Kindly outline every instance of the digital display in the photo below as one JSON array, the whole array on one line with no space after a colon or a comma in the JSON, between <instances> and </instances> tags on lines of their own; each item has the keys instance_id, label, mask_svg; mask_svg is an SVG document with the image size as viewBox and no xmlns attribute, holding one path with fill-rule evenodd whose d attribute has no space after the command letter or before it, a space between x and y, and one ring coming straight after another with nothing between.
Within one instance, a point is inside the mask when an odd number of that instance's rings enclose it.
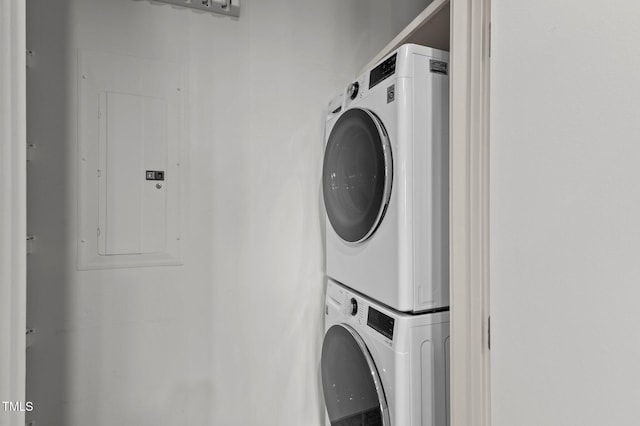
<instances>
[{"instance_id":1,"label":"digital display","mask_svg":"<svg viewBox=\"0 0 640 426\"><path fill-rule=\"evenodd\" d=\"M393 339L394 319L380 312L373 308L369 307L368 310L367 325L369 326L391 340Z\"/></svg>"},{"instance_id":2,"label":"digital display","mask_svg":"<svg viewBox=\"0 0 640 426\"><path fill-rule=\"evenodd\" d=\"M369 80L369 89L370 89L382 81L395 73L396 67L396 60L397 54L393 54L393 55L383 62L371 70Z\"/></svg>"}]
</instances>

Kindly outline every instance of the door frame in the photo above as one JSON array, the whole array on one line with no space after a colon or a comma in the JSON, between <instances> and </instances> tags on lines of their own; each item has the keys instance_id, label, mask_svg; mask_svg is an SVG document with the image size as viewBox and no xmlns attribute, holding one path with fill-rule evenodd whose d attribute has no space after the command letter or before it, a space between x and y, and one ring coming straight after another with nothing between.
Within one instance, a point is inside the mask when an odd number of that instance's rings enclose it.
<instances>
[{"instance_id":1,"label":"door frame","mask_svg":"<svg viewBox=\"0 0 640 426\"><path fill-rule=\"evenodd\" d=\"M0 0L0 207L0 292L0 400L22 403L23 408L25 401L26 349L26 142L26 18L25 0ZM0 426L23 426L25 422L24 412L16 411L5 412L3 407L0 411Z\"/></svg>"},{"instance_id":2,"label":"door frame","mask_svg":"<svg viewBox=\"0 0 640 426\"><path fill-rule=\"evenodd\" d=\"M490 61L490 0L451 0L450 36L451 72L450 140L451 168L450 206L451 318L451 426L490 426L490 416L489 241L489 83Z\"/></svg>"}]
</instances>

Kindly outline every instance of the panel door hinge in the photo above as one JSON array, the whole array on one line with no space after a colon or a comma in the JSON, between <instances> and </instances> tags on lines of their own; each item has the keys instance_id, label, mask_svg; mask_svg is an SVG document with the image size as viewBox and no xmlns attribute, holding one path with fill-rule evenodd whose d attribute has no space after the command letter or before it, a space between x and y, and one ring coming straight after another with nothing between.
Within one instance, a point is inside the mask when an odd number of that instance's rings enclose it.
<instances>
[{"instance_id":1,"label":"panel door hinge","mask_svg":"<svg viewBox=\"0 0 640 426\"><path fill-rule=\"evenodd\" d=\"M487 320L487 340L488 348L490 351L491 347L491 320L490 315Z\"/></svg>"}]
</instances>

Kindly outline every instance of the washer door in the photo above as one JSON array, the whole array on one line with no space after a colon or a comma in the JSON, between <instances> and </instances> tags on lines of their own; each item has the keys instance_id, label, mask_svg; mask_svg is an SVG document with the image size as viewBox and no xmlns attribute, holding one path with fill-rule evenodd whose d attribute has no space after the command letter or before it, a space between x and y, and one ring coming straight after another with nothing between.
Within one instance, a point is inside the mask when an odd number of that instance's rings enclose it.
<instances>
[{"instance_id":1,"label":"washer door","mask_svg":"<svg viewBox=\"0 0 640 426\"><path fill-rule=\"evenodd\" d=\"M387 134L381 121L369 110L354 108L347 111L339 117L328 138L323 165L323 194L326 211L330 222L336 233L346 242L357 243L366 240L375 230L382 219L390 198L392 178L392 162L390 145Z\"/></svg>"},{"instance_id":2,"label":"washer door","mask_svg":"<svg viewBox=\"0 0 640 426\"><path fill-rule=\"evenodd\" d=\"M377 369L363 340L349 325L334 325L326 333L322 348L321 369L322 383L325 402L331 426L390 426L390 421L387 402L384 396L382 385Z\"/></svg>"}]
</instances>

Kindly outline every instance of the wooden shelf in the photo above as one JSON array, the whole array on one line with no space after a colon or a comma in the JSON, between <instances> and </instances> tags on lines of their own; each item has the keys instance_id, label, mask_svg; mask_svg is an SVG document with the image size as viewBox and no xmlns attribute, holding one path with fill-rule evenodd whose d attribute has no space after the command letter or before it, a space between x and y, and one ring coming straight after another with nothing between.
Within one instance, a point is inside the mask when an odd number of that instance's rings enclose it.
<instances>
[{"instance_id":1,"label":"wooden shelf","mask_svg":"<svg viewBox=\"0 0 640 426\"><path fill-rule=\"evenodd\" d=\"M401 45L407 43L413 43L427 46L443 50L449 51L450 41L450 13L449 0L434 0L383 49L363 68L362 72L364 72L372 67L387 55Z\"/></svg>"}]
</instances>

